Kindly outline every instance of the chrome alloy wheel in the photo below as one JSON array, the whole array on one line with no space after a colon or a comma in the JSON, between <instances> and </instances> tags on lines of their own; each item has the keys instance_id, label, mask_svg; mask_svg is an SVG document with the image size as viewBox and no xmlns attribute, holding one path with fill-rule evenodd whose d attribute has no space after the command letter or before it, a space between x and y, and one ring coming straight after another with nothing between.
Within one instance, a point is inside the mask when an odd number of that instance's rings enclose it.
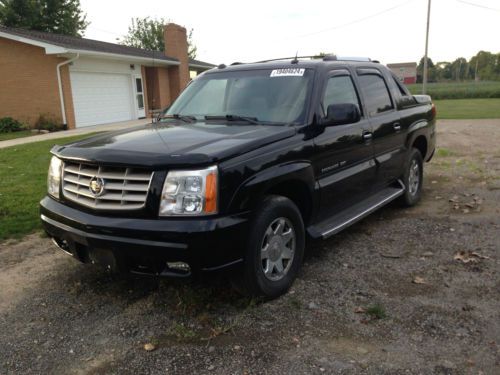
<instances>
[{"instance_id":1,"label":"chrome alloy wheel","mask_svg":"<svg viewBox=\"0 0 500 375\"><path fill-rule=\"evenodd\" d=\"M295 253L296 241L295 231L290 220L283 217L279 217L272 222L267 229L264 235L261 246L261 257L262 269L266 278L272 281L277 281L281 279L287 274L291 267Z\"/></svg>"},{"instance_id":2,"label":"chrome alloy wheel","mask_svg":"<svg viewBox=\"0 0 500 375\"><path fill-rule=\"evenodd\" d=\"M420 169L417 160L413 159L412 159L409 172L408 182L408 186L409 192L411 195L415 195L418 191L420 183Z\"/></svg>"}]
</instances>

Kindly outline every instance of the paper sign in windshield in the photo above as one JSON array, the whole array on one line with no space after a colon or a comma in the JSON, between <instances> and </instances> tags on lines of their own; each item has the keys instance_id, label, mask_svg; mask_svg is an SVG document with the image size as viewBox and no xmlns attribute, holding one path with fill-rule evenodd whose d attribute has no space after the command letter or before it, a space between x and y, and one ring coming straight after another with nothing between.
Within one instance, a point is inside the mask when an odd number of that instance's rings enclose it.
<instances>
[{"instance_id":1,"label":"paper sign in windshield","mask_svg":"<svg viewBox=\"0 0 500 375\"><path fill-rule=\"evenodd\" d=\"M271 71L270 77L275 77L294 76L303 76L306 69L302 68L284 68L282 69L275 69Z\"/></svg>"}]
</instances>

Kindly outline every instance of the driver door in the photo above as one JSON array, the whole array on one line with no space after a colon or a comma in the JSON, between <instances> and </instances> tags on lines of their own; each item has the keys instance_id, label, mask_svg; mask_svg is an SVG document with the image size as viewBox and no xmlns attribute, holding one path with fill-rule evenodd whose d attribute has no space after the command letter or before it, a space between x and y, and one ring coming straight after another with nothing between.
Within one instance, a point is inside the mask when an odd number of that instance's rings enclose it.
<instances>
[{"instance_id":1,"label":"driver door","mask_svg":"<svg viewBox=\"0 0 500 375\"><path fill-rule=\"evenodd\" d=\"M349 103L357 105L361 112L361 118L359 122L350 124L327 126L314 138L316 159L314 164L317 181L320 187L321 200L319 214L319 220L323 220L361 200L370 194L372 185L375 181L376 169L374 158L374 151L371 139L372 133L370 122L361 105L360 97L349 71L345 69L339 69L331 72L325 87L321 105L323 114L326 114L328 106L332 104Z\"/></svg>"}]
</instances>

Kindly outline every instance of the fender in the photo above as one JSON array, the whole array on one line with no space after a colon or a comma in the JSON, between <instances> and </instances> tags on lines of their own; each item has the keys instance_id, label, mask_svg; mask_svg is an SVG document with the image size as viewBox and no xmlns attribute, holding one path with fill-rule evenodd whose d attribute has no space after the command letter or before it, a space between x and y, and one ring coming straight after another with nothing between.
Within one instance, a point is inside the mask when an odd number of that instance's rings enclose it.
<instances>
[{"instance_id":1,"label":"fender","mask_svg":"<svg viewBox=\"0 0 500 375\"><path fill-rule=\"evenodd\" d=\"M417 121L410 125L408 129L407 138L405 144L407 149L410 149L412 144L418 136L422 135L427 139L425 140L429 141L428 133L430 124L426 119L421 120L423 119ZM425 154L423 157L425 158Z\"/></svg>"},{"instance_id":2,"label":"fender","mask_svg":"<svg viewBox=\"0 0 500 375\"><path fill-rule=\"evenodd\" d=\"M286 183L298 183L305 188L313 205L312 211L315 212L316 205L314 192L315 188L315 179L312 164L308 161L294 161L280 164L267 168L258 172L246 180L237 188L230 201L229 206L229 210L245 210L254 208L261 202L264 195L269 191L281 184Z\"/></svg>"}]
</instances>

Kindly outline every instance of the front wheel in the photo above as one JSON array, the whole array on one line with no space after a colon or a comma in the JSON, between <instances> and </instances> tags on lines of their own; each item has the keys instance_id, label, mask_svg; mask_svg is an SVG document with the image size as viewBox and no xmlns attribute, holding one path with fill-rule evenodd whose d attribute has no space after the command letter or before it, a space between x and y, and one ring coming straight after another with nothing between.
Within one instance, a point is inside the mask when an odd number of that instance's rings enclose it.
<instances>
[{"instance_id":1,"label":"front wheel","mask_svg":"<svg viewBox=\"0 0 500 375\"><path fill-rule=\"evenodd\" d=\"M300 212L294 203L286 197L278 196L268 196L261 205L251 224L245 255L243 276L240 283L246 293L253 295L262 295L267 297L274 298L284 293L289 289L296 277L300 268L304 252L305 240L305 234L303 221Z\"/></svg>"},{"instance_id":2,"label":"front wheel","mask_svg":"<svg viewBox=\"0 0 500 375\"><path fill-rule=\"evenodd\" d=\"M403 176L403 180L406 186L405 192L401 198L404 205L409 207L414 205L418 203L421 198L422 189L423 181L423 161L422 156L419 150L415 148L413 148L410 153L405 167L405 171Z\"/></svg>"}]
</instances>

